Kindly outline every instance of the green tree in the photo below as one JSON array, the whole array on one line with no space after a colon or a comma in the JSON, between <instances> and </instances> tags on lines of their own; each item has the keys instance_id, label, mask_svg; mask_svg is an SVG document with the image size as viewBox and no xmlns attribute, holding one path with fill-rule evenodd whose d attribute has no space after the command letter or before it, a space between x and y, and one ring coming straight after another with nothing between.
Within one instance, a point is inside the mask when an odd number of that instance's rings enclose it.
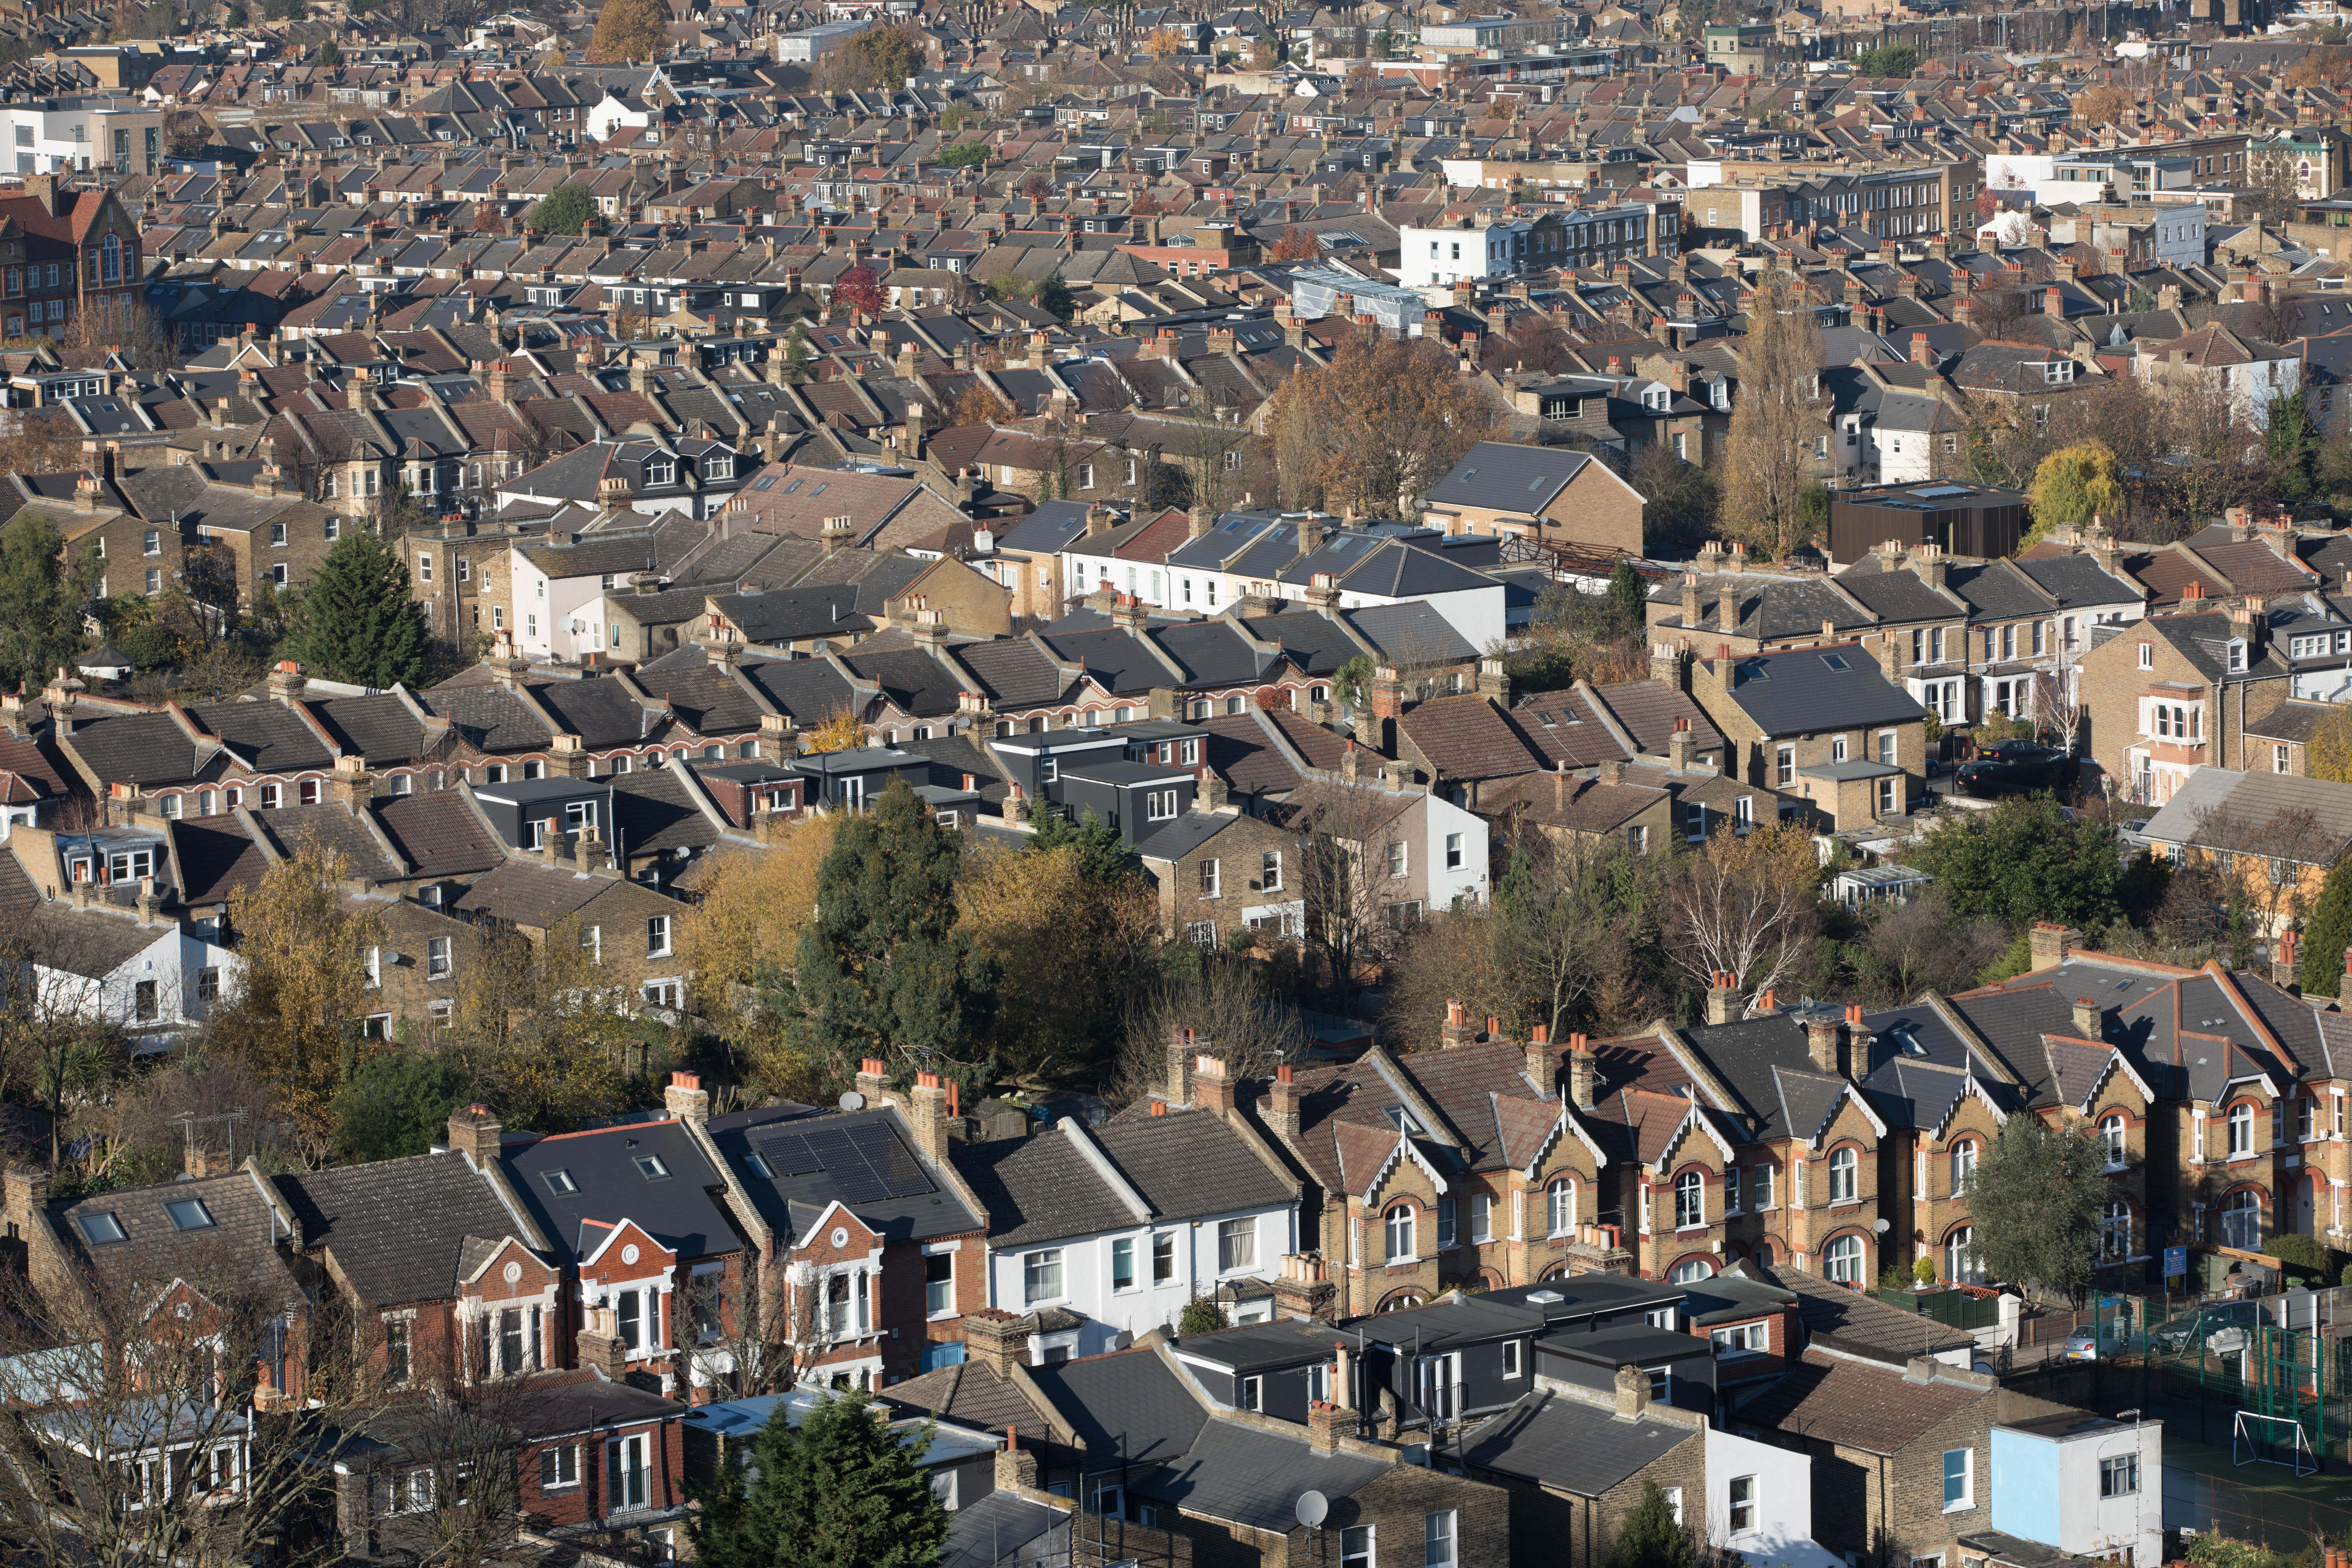
<instances>
[{"instance_id":1,"label":"green tree","mask_svg":"<svg viewBox=\"0 0 2352 1568\"><path fill-rule=\"evenodd\" d=\"M980 1066L966 1056L993 1021L996 965L974 952L969 934L959 928L955 885L961 865L961 837L941 826L902 780L895 780L870 808L840 828L819 869L816 915L803 929L798 951L796 1037L807 1053L845 1079L861 1059L929 1050L961 1077L974 1077Z\"/></svg>"},{"instance_id":2,"label":"green tree","mask_svg":"<svg viewBox=\"0 0 2352 1568\"><path fill-rule=\"evenodd\" d=\"M2329 869L2302 939L2300 967L2302 985L2306 994L2339 995L2347 950L2352 950L2352 858L2340 859Z\"/></svg>"},{"instance_id":3,"label":"green tree","mask_svg":"<svg viewBox=\"0 0 2352 1568\"><path fill-rule=\"evenodd\" d=\"M1061 321L1067 321L1076 310L1075 297L1058 269L1038 284L1035 290L1034 300L1039 308L1048 311Z\"/></svg>"},{"instance_id":4,"label":"green tree","mask_svg":"<svg viewBox=\"0 0 2352 1568\"><path fill-rule=\"evenodd\" d=\"M952 168L961 168L985 163L990 150L986 143L975 142L953 145L942 150L937 160L941 166Z\"/></svg>"},{"instance_id":5,"label":"green tree","mask_svg":"<svg viewBox=\"0 0 2352 1568\"><path fill-rule=\"evenodd\" d=\"M1969 1186L1975 1262L1989 1277L2056 1297L2077 1299L2089 1281L2097 1259L2100 1215L2112 1194L2102 1139L2087 1123L2053 1129L2034 1116L2011 1115L1981 1156Z\"/></svg>"},{"instance_id":6,"label":"green tree","mask_svg":"<svg viewBox=\"0 0 2352 1568\"><path fill-rule=\"evenodd\" d=\"M1612 573L1608 590L1610 607L1617 636L1628 636L1643 631L1646 626L1647 585L1638 573L1627 563L1620 561Z\"/></svg>"},{"instance_id":7,"label":"green tree","mask_svg":"<svg viewBox=\"0 0 2352 1568\"><path fill-rule=\"evenodd\" d=\"M394 1051L370 1059L356 1069L332 1101L337 1149L343 1158L354 1162L370 1162L422 1154L444 1137L450 1112L476 1097L472 1076L452 1053L415 1055Z\"/></svg>"},{"instance_id":8,"label":"green tree","mask_svg":"<svg viewBox=\"0 0 2352 1568\"><path fill-rule=\"evenodd\" d=\"M1091 881L1107 882L1135 873L1136 865L1117 831L1107 826L1097 813L1089 808L1075 822L1058 811L1043 810L1036 818L1029 847L1042 853L1068 846L1076 851L1080 871Z\"/></svg>"},{"instance_id":9,"label":"green tree","mask_svg":"<svg viewBox=\"0 0 2352 1568\"><path fill-rule=\"evenodd\" d=\"M11 687L20 680L40 686L61 666L69 664L81 647L81 610L89 596L83 583L61 564L62 537L55 526L37 515L21 512L0 530L0 673Z\"/></svg>"},{"instance_id":10,"label":"green tree","mask_svg":"<svg viewBox=\"0 0 2352 1568\"><path fill-rule=\"evenodd\" d=\"M1656 1481L1645 1481L1641 1500L1621 1522L1605 1561L1605 1568L1697 1568L1697 1552L1689 1530L1676 1520L1674 1507Z\"/></svg>"},{"instance_id":11,"label":"green tree","mask_svg":"<svg viewBox=\"0 0 2352 1568\"><path fill-rule=\"evenodd\" d=\"M662 0L606 0L599 13L587 54L589 62L604 64L657 60L668 48L667 31L670 14Z\"/></svg>"},{"instance_id":12,"label":"green tree","mask_svg":"<svg viewBox=\"0 0 2352 1568\"><path fill-rule=\"evenodd\" d=\"M1909 45L1895 45L1864 51L1853 58L1856 75L1864 77L1900 79L1911 77L1922 65L1922 56L1917 48Z\"/></svg>"},{"instance_id":13,"label":"green tree","mask_svg":"<svg viewBox=\"0 0 2352 1568\"><path fill-rule=\"evenodd\" d=\"M688 1529L701 1562L710 1568L935 1568L949 1531L948 1514L917 1463L932 1438L929 1427L912 1444L880 1421L868 1394L861 1389L825 1398L795 1426L783 1419L781 1407L752 1441L748 1466L735 1446L716 1485L700 1495L701 1512L689 1516Z\"/></svg>"},{"instance_id":14,"label":"green tree","mask_svg":"<svg viewBox=\"0 0 2352 1568\"><path fill-rule=\"evenodd\" d=\"M812 353L805 321L795 320L783 345L786 376L793 384L802 384L809 379L809 363Z\"/></svg>"},{"instance_id":15,"label":"green tree","mask_svg":"<svg viewBox=\"0 0 2352 1568\"><path fill-rule=\"evenodd\" d=\"M2265 444L2272 482L2280 497L2292 503L2308 500L2317 489L2317 464L2321 434L2312 416L2304 394L2299 392L2273 399L2269 405Z\"/></svg>"},{"instance_id":16,"label":"green tree","mask_svg":"<svg viewBox=\"0 0 2352 1568\"><path fill-rule=\"evenodd\" d=\"M2122 500L2116 455L2105 443L2090 439L2053 452L2039 464L2032 485L2035 521L2026 542L2030 542L2061 526L2085 527L2098 515L2117 511Z\"/></svg>"},{"instance_id":17,"label":"green tree","mask_svg":"<svg viewBox=\"0 0 2352 1568\"><path fill-rule=\"evenodd\" d=\"M1990 811L1971 814L1926 837L1910 857L1913 864L1929 872L1948 897L1957 918L1996 918L2015 930L2044 919L2090 930L2108 923L2118 913L2116 886L2119 869L2112 827L2084 816L2070 820L2050 795L2007 798Z\"/></svg>"},{"instance_id":18,"label":"green tree","mask_svg":"<svg viewBox=\"0 0 2352 1568\"><path fill-rule=\"evenodd\" d=\"M525 220L528 226L543 234L581 236L596 212L594 199L584 186L568 183L559 186L531 207Z\"/></svg>"},{"instance_id":19,"label":"green tree","mask_svg":"<svg viewBox=\"0 0 2352 1568\"><path fill-rule=\"evenodd\" d=\"M425 675L428 634L421 607L412 599L408 569L385 539L369 526L351 527L324 557L301 601L299 625L289 649L315 676L380 688L420 682Z\"/></svg>"},{"instance_id":20,"label":"green tree","mask_svg":"<svg viewBox=\"0 0 2352 1568\"><path fill-rule=\"evenodd\" d=\"M907 78L922 73L925 64L921 36L912 27L873 28L857 36L851 46L861 54L877 85L894 89L904 87Z\"/></svg>"},{"instance_id":21,"label":"green tree","mask_svg":"<svg viewBox=\"0 0 2352 1568\"><path fill-rule=\"evenodd\" d=\"M337 67L343 63L343 56L340 47L331 37L321 45L318 56L318 65L330 68Z\"/></svg>"}]
</instances>

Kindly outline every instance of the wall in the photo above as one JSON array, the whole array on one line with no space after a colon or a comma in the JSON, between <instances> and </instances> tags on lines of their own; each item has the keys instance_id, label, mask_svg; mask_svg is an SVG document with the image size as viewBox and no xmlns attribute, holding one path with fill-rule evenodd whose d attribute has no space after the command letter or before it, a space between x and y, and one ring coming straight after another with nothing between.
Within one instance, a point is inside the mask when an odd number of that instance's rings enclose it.
<instances>
[{"instance_id":1,"label":"wall","mask_svg":"<svg viewBox=\"0 0 2352 1568\"><path fill-rule=\"evenodd\" d=\"M1173 1322L1192 1296L1226 1279L1276 1279L1281 1256L1297 1249L1288 1208L1255 1213L1245 1211L1072 1238L1061 1242L1063 1295L1051 1300L1087 1316L1073 1354L1095 1354L1110 1348L1113 1336L1122 1331L1138 1334ZM1048 1303L1025 1300L1025 1257L1046 1248L1033 1245L990 1253L988 1304L1017 1314ZM1223 1276L1219 1270L1219 1226L1226 1219L1254 1220L1257 1230L1254 1266ZM1137 1287L1129 1290L1112 1290L1112 1243L1122 1238L1134 1243ZM1177 1233L1175 1279L1155 1286L1151 1273L1153 1237Z\"/></svg>"},{"instance_id":2,"label":"wall","mask_svg":"<svg viewBox=\"0 0 2352 1568\"><path fill-rule=\"evenodd\" d=\"M1811 1540L1811 1461L1806 1455L1711 1428L1705 1431L1705 1541L1711 1546L1759 1554L1769 1560L1787 1545ZM1736 1534L1730 1527L1729 1482L1734 1476L1754 1478L1755 1523Z\"/></svg>"}]
</instances>

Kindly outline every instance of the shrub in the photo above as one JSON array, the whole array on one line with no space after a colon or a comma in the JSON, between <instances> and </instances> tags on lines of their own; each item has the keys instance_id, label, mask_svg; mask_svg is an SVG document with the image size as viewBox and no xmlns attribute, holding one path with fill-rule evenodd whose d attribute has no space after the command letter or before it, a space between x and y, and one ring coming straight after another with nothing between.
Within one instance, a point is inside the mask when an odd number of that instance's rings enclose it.
<instances>
[{"instance_id":1,"label":"shrub","mask_svg":"<svg viewBox=\"0 0 2352 1568\"><path fill-rule=\"evenodd\" d=\"M1196 1296L1188 1301L1180 1314L1177 1325L1177 1336L1181 1338L1218 1331L1230 1326L1229 1319L1221 1305L1208 1298Z\"/></svg>"}]
</instances>

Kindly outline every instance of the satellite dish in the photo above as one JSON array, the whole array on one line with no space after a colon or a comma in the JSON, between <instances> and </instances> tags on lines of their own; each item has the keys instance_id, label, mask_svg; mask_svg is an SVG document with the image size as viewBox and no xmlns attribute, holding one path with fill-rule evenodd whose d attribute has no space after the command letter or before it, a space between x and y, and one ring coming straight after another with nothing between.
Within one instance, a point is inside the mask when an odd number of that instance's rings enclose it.
<instances>
[{"instance_id":1,"label":"satellite dish","mask_svg":"<svg viewBox=\"0 0 2352 1568\"><path fill-rule=\"evenodd\" d=\"M1299 1525L1310 1528L1318 1527L1325 1521L1328 1513L1328 1501L1319 1490L1309 1489L1300 1494L1295 1504L1295 1515Z\"/></svg>"},{"instance_id":2,"label":"satellite dish","mask_svg":"<svg viewBox=\"0 0 2352 1568\"><path fill-rule=\"evenodd\" d=\"M1890 1221L1883 1217L1874 1221L1873 1229L1880 1235L1885 1234L1890 1228Z\"/></svg>"},{"instance_id":3,"label":"satellite dish","mask_svg":"<svg viewBox=\"0 0 2352 1568\"><path fill-rule=\"evenodd\" d=\"M839 1109L845 1111L853 1111L860 1110L866 1105L865 1097L858 1091L852 1089L844 1092L840 1097L838 1102Z\"/></svg>"}]
</instances>

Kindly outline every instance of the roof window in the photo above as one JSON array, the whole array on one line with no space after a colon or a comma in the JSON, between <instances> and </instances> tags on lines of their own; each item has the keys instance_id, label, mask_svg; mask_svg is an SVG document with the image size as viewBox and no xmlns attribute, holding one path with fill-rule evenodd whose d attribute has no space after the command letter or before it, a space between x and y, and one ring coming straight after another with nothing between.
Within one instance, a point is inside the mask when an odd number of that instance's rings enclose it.
<instances>
[{"instance_id":1,"label":"roof window","mask_svg":"<svg viewBox=\"0 0 2352 1568\"><path fill-rule=\"evenodd\" d=\"M211 1228L216 1223L201 1199L191 1197L166 1203L164 1206L175 1227L183 1232Z\"/></svg>"},{"instance_id":2,"label":"roof window","mask_svg":"<svg viewBox=\"0 0 2352 1568\"><path fill-rule=\"evenodd\" d=\"M556 1196L572 1195L579 1193L579 1186L568 1169L554 1169L542 1173L541 1180L550 1192Z\"/></svg>"}]
</instances>

